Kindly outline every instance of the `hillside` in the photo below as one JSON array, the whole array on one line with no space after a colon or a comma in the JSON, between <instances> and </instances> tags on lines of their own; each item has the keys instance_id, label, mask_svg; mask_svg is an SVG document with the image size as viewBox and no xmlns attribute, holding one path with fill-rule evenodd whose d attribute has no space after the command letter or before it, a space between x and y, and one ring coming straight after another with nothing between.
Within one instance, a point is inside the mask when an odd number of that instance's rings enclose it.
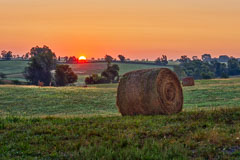
<instances>
[{"instance_id":1,"label":"hillside","mask_svg":"<svg viewBox=\"0 0 240 160\"><path fill-rule=\"evenodd\" d=\"M7 79L11 80L15 80L26 81L22 73L24 72L25 66L26 68L28 62L26 61L0 61L0 73L4 73L7 74ZM81 64L70 64L70 65L74 72L78 75L79 79L77 84L83 84L86 76L93 74L100 74L105 68L106 70L107 64L105 63L83 63ZM161 67L161 66L142 64L131 64L119 63L115 63L119 65L120 69L120 70L119 74L122 75L127 72L140 69L157 68ZM169 68L173 68L168 66L167 66Z\"/></svg>"}]
</instances>

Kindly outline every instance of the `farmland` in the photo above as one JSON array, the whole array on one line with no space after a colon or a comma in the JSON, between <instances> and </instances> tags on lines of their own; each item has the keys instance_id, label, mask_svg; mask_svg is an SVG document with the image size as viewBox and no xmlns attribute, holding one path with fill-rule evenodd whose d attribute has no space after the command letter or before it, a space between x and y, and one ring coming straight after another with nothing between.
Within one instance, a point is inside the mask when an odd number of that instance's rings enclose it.
<instances>
[{"instance_id":1,"label":"farmland","mask_svg":"<svg viewBox=\"0 0 240 160\"><path fill-rule=\"evenodd\" d=\"M28 62L26 61L0 61L0 72L4 73L7 75L7 79L12 80L26 81L25 80L23 75L24 69L27 65ZM70 64L70 65L73 70L78 76L79 79L76 85L80 85L84 83L84 80L86 76L93 74L100 74L105 68L106 70L107 64L105 63L84 63L82 64ZM160 67L155 65L134 64L117 63L119 65L120 69L120 70L119 74L122 75L127 72L139 69L147 69L149 68Z\"/></svg>"},{"instance_id":2,"label":"farmland","mask_svg":"<svg viewBox=\"0 0 240 160\"><path fill-rule=\"evenodd\" d=\"M39 157L43 159L151 159L187 159L191 158L208 159L214 158L223 159L236 158L240 156L240 99L240 78L233 78L231 79L226 79L204 80L196 81L196 86L184 88L184 108L182 113L176 115L166 116L146 116L122 117L118 112L115 103L117 84L94 85L86 88L80 87L45 87L41 88L33 86L20 86L4 85L0 86L0 140L0 159L29 159Z\"/></svg>"},{"instance_id":3,"label":"farmland","mask_svg":"<svg viewBox=\"0 0 240 160\"><path fill-rule=\"evenodd\" d=\"M236 78L226 79L197 80L195 87L183 87L184 97L184 101L183 112L175 115L165 116L146 116L122 117L118 111L116 104L116 93L118 84L113 84L91 85L87 87L80 87L82 85L62 87L45 87L17 85L0 85L0 159L125 159L237 159L240 155L240 78ZM100 73L107 65L103 63L98 63L94 64L70 65L80 78L79 83L83 83L84 77L89 74ZM0 62L0 72L6 73L8 79L12 79L17 78L16 75L20 75L28 62L15 62L18 67L13 64ZM132 70L156 67L151 65L123 64L119 64L121 75Z\"/></svg>"}]
</instances>

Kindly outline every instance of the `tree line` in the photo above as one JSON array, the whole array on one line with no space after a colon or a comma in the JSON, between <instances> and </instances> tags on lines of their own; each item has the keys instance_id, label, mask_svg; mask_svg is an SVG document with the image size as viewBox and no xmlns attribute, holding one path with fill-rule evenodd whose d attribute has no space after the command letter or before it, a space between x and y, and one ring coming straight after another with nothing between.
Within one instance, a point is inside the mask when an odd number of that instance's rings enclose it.
<instances>
[{"instance_id":1,"label":"tree line","mask_svg":"<svg viewBox=\"0 0 240 160\"><path fill-rule=\"evenodd\" d=\"M195 79L202 79L221 78L228 78L229 76L233 76L240 75L240 63L238 60L238 59L232 57L226 62L228 63L220 63L219 61L215 60L205 61L197 59L194 59L192 60L186 56L181 56L180 60L179 58L180 64L179 66L175 66L175 70L176 70L179 77L189 76L194 78Z\"/></svg>"}]
</instances>

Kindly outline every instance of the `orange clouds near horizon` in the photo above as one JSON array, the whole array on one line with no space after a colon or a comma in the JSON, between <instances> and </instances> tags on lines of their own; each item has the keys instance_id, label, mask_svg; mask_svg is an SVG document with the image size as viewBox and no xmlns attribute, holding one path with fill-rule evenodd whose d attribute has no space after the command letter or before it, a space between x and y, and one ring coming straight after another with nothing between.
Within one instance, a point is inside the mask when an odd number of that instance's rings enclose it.
<instances>
[{"instance_id":1,"label":"orange clouds near horizon","mask_svg":"<svg viewBox=\"0 0 240 160\"><path fill-rule=\"evenodd\" d=\"M149 1L145 0L123 0L118 2L107 0L96 0L80 1L76 0L62 1L52 0L46 1L34 0L0 0L0 50L4 49L13 51L14 54L22 54L28 52L32 47L37 46L47 45L59 56L79 56L84 53L88 58L93 57L97 58L102 57L107 54L117 57L118 54L122 54L132 59L155 59L165 53L171 59L176 59L183 55L187 55L191 57L195 55L199 56L204 53L209 53L216 57L223 54L236 57L240 57L240 23L239 19L240 15L240 0L223 0L220 2L216 0L209 1L205 0L181 0L158 1L156 0Z\"/></svg>"}]
</instances>

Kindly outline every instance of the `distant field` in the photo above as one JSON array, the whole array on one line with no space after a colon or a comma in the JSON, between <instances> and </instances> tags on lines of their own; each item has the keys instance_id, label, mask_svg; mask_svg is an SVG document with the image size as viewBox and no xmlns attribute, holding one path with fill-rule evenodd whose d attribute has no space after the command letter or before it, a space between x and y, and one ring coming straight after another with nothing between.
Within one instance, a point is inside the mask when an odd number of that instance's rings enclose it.
<instances>
[{"instance_id":1,"label":"distant field","mask_svg":"<svg viewBox=\"0 0 240 160\"><path fill-rule=\"evenodd\" d=\"M28 62L26 61L0 61L0 72L7 74L7 79L12 80L16 80L25 81L25 80L22 74L24 71L25 67L26 67ZM70 65L74 71L78 76L79 77L78 84L83 84L86 76L93 74L100 74L105 68L106 70L107 64L105 63L86 63L84 64L72 64ZM159 66L152 65L138 64L134 64L116 63L119 65L120 69L120 75L121 75L127 72L140 69L157 68L159 68Z\"/></svg>"},{"instance_id":2,"label":"distant field","mask_svg":"<svg viewBox=\"0 0 240 160\"><path fill-rule=\"evenodd\" d=\"M167 116L146 116L122 117L118 112L115 103L117 84L113 84L97 85L86 88L80 87L45 87L41 88L34 86L20 86L0 85L0 159L104 159L108 160L117 159L128 160L151 159L239 159L240 153L240 78L222 79L196 81L196 87L184 87L184 108L183 112L175 115Z\"/></svg>"},{"instance_id":3,"label":"distant field","mask_svg":"<svg viewBox=\"0 0 240 160\"><path fill-rule=\"evenodd\" d=\"M7 75L7 79L12 80L16 80L25 81L25 79L22 73L23 73L25 68L27 65L28 61L0 61L0 73L3 73Z\"/></svg>"},{"instance_id":4,"label":"distant field","mask_svg":"<svg viewBox=\"0 0 240 160\"><path fill-rule=\"evenodd\" d=\"M84 82L86 76L93 74L101 74L101 73L105 68L106 70L107 64L105 63L86 63L84 64L71 64L71 66L75 73L77 73L79 78L79 82L80 84ZM120 70L119 74L122 75L126 73L131 71L143 69L156 68L160 68L161 66L152 65L140 64L131 64L121 63L117 63L115 64L119 65ZM171 69L173 67L166 66Z\"/></svg>"}]
</instances>

